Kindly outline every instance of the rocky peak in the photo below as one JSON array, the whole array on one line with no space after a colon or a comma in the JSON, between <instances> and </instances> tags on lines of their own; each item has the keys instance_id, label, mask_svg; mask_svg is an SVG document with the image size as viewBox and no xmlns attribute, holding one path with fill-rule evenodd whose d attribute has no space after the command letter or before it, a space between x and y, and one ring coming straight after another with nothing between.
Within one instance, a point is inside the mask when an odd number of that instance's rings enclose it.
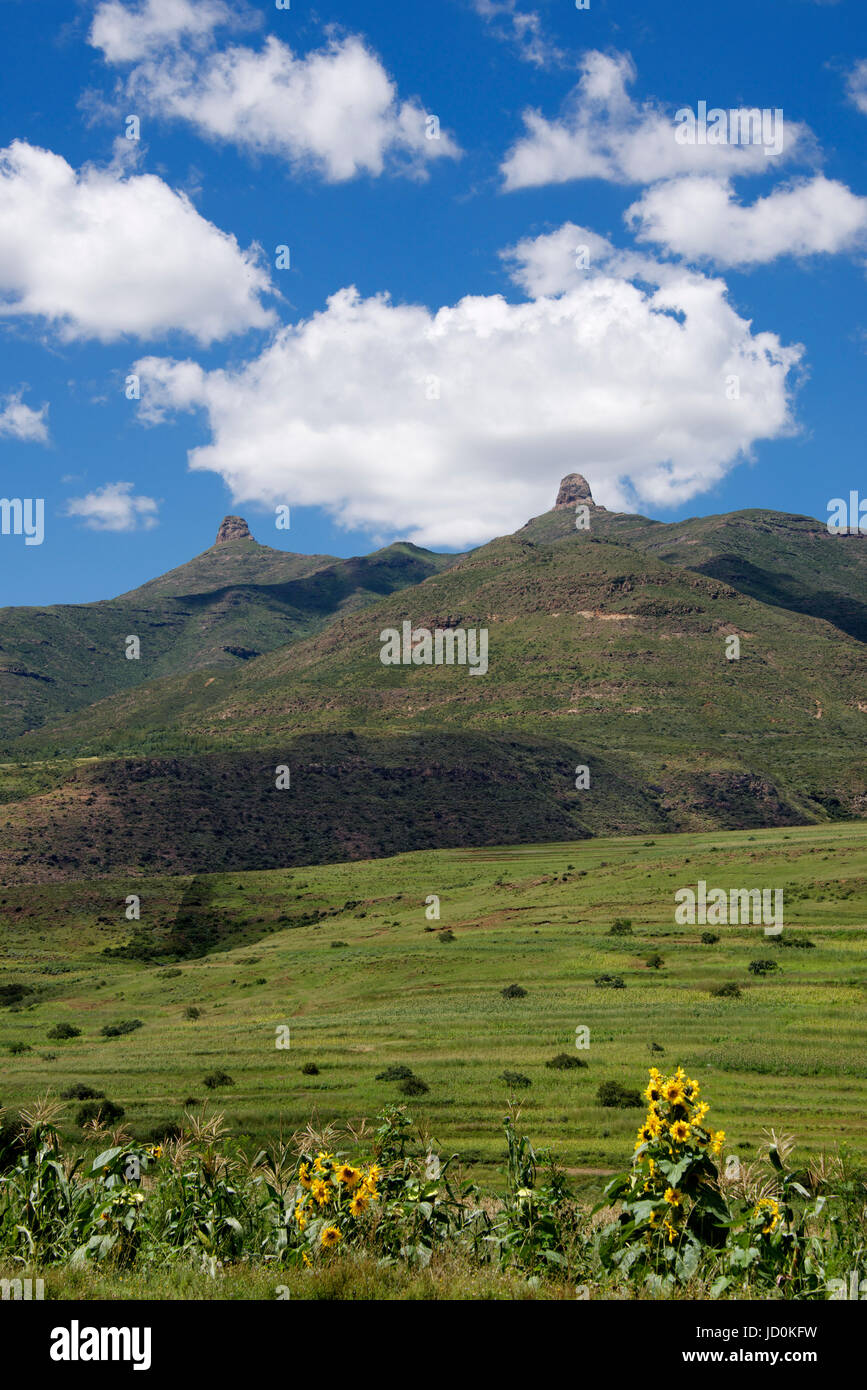
<instances>
[{"instance_id":1,"label":"rocky peak","mask_svg":"<svg viewBox=\"0 0 867 1390\"><path fill-rule=\"evenodd\" d=\"M253 539L245 519L237 516L225 516L218 530L215 545L244 539Z\"/></svg>"},{"instance_id":2,"label":"rocky peak","mask_svg":"<svg viewBox=\"0 0 867 1390\"><path fill-rule=\"evenodd\" d=\"M589 485L584 477L578 473L571 473L562 479L555 504L555 509L565 508L584 502L590 506L595 506Z\"/></svg>"}]
</instances>

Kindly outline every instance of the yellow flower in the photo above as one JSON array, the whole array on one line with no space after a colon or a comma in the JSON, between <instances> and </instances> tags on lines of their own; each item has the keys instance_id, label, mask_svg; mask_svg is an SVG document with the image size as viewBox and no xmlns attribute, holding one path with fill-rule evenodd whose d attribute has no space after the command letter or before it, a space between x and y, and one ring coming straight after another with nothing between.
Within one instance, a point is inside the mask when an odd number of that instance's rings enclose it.
<instances>
[{"instance_id":1,"label":"yellow flower","mask_svg":"<svg viewBox=\"0 0 867 1390\"><path fill-rule=\"evenodd\" d=\"M656 1227L659 1222L659 1214L655 1211L651 1211L649 1218L649 1223L651 1227Z\"/></svg>"},{"instance_id":2,"label":"yellow flower","mask_svg":"<svg viewBox=\"0 0 867 1390\"><path fill-rule=\"evenodd\" d=\"M333 1155L324 1151L320 1151L314 1163L314 1171L320 1174L324 1172L327 1165L331 1163Z\"/></svg>"},{"instance_id":3,"label":"yellow flower","mask_svg":"<svg viewBox=\"0 0 867 1390\"><path fill-rule=\"evenodd\" d=\"M718 1130L712 1137L711 1147L714 1154L719 1157L725 1141L725 1130Z\"/></svg>"},{"instance_id":4,"label":"yellow flower","mask_svg":"<svg viewBox=\"0 0 867 1390\"><path fill-rule=\"evenodd\" d=\"M303 1231L307 1223L307 1219L302 1206L299 1204L296 1205L294 1213L299 1229Z\"/></svg>"},{"instance_id":5,"label":"yellow flower","mask_svg":"<svg viewBox=\"0 0 867 1390\"><path fill-rule=\"evenodd\" d=\"M314 1200L321 1206L327 1205L331 1196L331 1190L329 1184L319 1178L313 1182L311 1190Z\"/></svg>"},{"instance_id":6,"label":"yellow flower","mask_svg":"<svg viewBox=\"0 0 867 1390\"><path fill-rule=\"evenodd\" d=\"M665 1192L664 1196L664 1200L672 1206L680 1206L682 1203L682 1194L679 1189L668 1187Z\"/></svg>"},{"instance_id":7,"label":"yellow flower","mask_svg":"<svg viewBox=\"0 0 867 1390\"><path fill-rule=\"evenodd\" d=\"M312 1263L309 1257L306 1252L302 1252L302 1259L304 1264L308 1267L312 1267Z\"/></svg>"},{"instance_id":8,"label":"yellow flower","mask_svg":"<svg viewBox=\"0 0 867 1390\"><path fill-rule=\"evenodd\" d=\"M665 1083L663 1090L663 1098L672 1106L684 1105L685 1097L683 1087L679 1079L675 1078Z\"/></svg>"},{"instance_id":9,"label":"yellow flower","mask_svg":"<svg viewBox=\"0 0 867 1390\"><path fill-rule=\"evenodd\" d=\"M383 1170L376 1164L371 1164L365 1177L365 1180L368 1184L375 1185L381 1175Z\"/></svg>"},{"instance_id":10,"label":"yellow flower","mask_svg":"<svg viewBox=\"0 0 867 1390\"><path fill-rule=\"evenodd\" d=\"M343 1164L338 1166L335 1172L338 1182L345 1185L351 1190L358 1184L361 1179L361 1171L348 1164Z\"/></svg>"},{"instance_id":11,"label":"yellow flower","mask_svg":"<svg viewBox=\"0 0 867 1390\"><path fill-rule=\"evenodd\" d=\"M339 1229L334 1226L324 1227L321 1233L320 1238L321 1244L327 1248L331 1248L337 1245L342 1238Z\"/></svg>"},{"instance_id":12,"label":"yellow flower","mask_svg":"<svg viewBox=\"0 0 867 1390\"><path fill-rule=\"evenodd\" d=\"M309 1189L311 1185L310 1171L309 1164L302 1163L299 1168L299 1174L298 1172L299 1181L304 1188Z\"/></svg>"},{"instance_id":13,"label":"yellow flower","mask_svg":"<svg viewBox=\"0 0 867 1390\"><path fill-rule=\"evenodd\" d=\"M690 1135L690 1126L683 1121L677 1121L671 1128L671 1133L672 1137L676 1142L681 1143L686 1142Z\"/></svg>"},{"instance_id":14,"label":"yellow flower","mask_svg":"<svg viewBox=\"0 0 867 1390\"><path fill-rule=\"evenodd\" d=\"M652 1105L659 1101L662 1095L661 1086L658 1079L652 1079L645 1088L644 1095L647 1101Z\"/></svg>"},{"instance_id":15,"label":"yellow flower","mask_svg":"<svg viewBox=\"0 0 867 1390\"><path fill-rule=\"evenodd\" d=\"M775 1200L771 1198L760 1198L753 1211L753 1217L762 1214L762 1209L766 1209L766 1213L770 1220L768 1225L763 1227L762 1234L771 1234L781 1219L780 1208Z\"/></svg>"},{"instance_id":16,"label":"yellow flower","mask_svg":"<svg viewBox=\"0 0 867 1390\"><path fill-rule=\"evenodd\" d=\"M359 1192L354 1195L350 1203L350 1210L352 1215L357 1218L365 1211L369 1200L363 1193Z\"/></svg>"},{"instance_id":17,"label":"yellow flower","mask_svg":"<svg viewBox=\"0 0 867 1390\"><path fill-rule=\"evenodd\" d=\"M665 1229L667 1230L668 1234L669 1243L674 1243L676 1235L676 1229L670 1222L666 1220L665 1225Z\"/></svg>"}]
</instances>

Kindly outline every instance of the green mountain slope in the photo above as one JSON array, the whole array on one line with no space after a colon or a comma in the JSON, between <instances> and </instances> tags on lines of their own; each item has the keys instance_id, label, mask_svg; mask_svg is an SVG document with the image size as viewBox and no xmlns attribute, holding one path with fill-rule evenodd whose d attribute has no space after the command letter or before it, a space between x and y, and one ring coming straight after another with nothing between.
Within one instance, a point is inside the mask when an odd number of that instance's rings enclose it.
<instances>
[{"instance_id":1,"label":"green mountain slope","mask_svg":"<svg viewBox=\"0 0 867 1390\"><path fill-rule=\"evenodd\" d=\"M237 531L247 524L227 517L216 544L187 564L114 600L91 604L0 609L0 740L5 741L119 691L134 690L157 677L206 668L231 669L264 652L317 631L337 613L352 610L407 584L414 584L454 562L455 556L439 556L402 542L366 557L343 560L325 556L303 556L274 550ZM127 659L126 638L132 634L140 639L140 659Z\"/></svg>"}]
</instances>

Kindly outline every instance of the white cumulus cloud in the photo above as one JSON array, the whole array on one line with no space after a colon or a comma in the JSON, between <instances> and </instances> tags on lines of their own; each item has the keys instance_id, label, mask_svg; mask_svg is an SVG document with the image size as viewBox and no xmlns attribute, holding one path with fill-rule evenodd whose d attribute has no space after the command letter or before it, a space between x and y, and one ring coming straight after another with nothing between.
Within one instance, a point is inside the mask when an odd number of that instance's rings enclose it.
<instances>
[{"instance_id":1,"label":"white cumulus cloud","mask_svg":"<svg viewBox=\"0 0 867 1390\"><path fill-rule=\"evenodd\" d=\"M138 529L150 529L157 525L158 502L147 496L133 494L133 483L120 481L107 484L82 497L69 499L66 506L66 515L81 518L90 529L113 531L132 531Z\"/></svg>"},{"instance_id":2,"label":"white cumulus cloud","mask_svg":"<svg viewBox=\"0 0 867 1390\"><path fill-rule=\"evenodd\" d=\"M110 63L125 63L138 60L180 39L189 44L210 36L215 28L232 22L232 12L219 0L144 0L136 5L123 4L118 0L106 0L97 5L89 37L90 44L102 50Z\"/></svg>"},{"instance_id":3,"label":"white cumulus cloud","mask_svg":"<svg viewBox=\"0 0 867 1390\"><path fill-rule=\"evenodd\" d=\"M783 119L781 153L769 156L760 143L680 144L674 110L666 110L653 102L636 103L627 91L637 74L629 55L590 51L583 56L581 79L570 95L559 117L550 120L532 108L523 113L526 132L508 152L501 167L506 190L595 178L617 183L647 183L691 172L730 174L767 173L776 161L794 156L812 156L816 144L805 125Z\"/></svg>"},{"instance_id":4,"label":"white cumulus cloud","mask_svg":"<svg viewBox=\"0 0 867 1390\"><path fill-rule=\"evenodd\" d=\"M8 394L0 403L0 436L11 437L23 442L48 442L47 405L35 410L23 403L20 392Z\"/></svg>"},{"instance_id":5,"label":"white cumulus cloud","mask_svg":"<svg viewBox=\"0 0 867 1390\"><path fill-rule=\"evenodd\" d=\"M626 216L640 240L662 244L670 251L692 260L707 258L722 266L747 266L766 263L785 255L801 257L819 253L838 253L852 250L864 243L867 230L867 198L857 196L843 184L819 176L778 188L746 207L737 201L728 180L708 177L690 177L655 185L627 210Z\"/></svg>"},{"instance_id":6,"label":"white cumulus cloud","mask_svg":"<svg viewBox=\"0 0 867 1390\"><path fill-rule=\"evenodd\" d=\"M727 302L725 283L675 265L621 253L585 229L569 224L549 236L523 242L508 255L514 278L531 296L514 304L501 295L471 296L439 309L393 303L386 294L363 299L352 286L334 294L320 313L282 330L258 356L239 368L206 370L194 362L151 357L138 361L144 418L154 422L177 410L201 410L211 439L190 453L190 467L220 474L237 503L319 505L341 524L381 536L407 535L418 544L469 546L514 528L551 505L559 477L576 469L588 476L598 501L613 507L644 501L662 507L682 502L713 485L759 441L791 431L791 380L803 351L768 332L756 332ZM590 245L589 268L576 268L575 246Z\"/></svg>"},{"instance_id":7,"label":"white cumulus cloud","mask_svg":"<svg viewBox=\"0 0 867 1390\"><path fill-rule=\"evenodd\" d=\"M847 86L850 98L862 113L867 114L867 60L860 60L855 66L848 77Z\"/></svg>"},{"instance_id":8,"label":"white cumulus cloud","mask_svg":"<svg viewBox=\"0 0 867 1390\"><path fill-rule=\"evenodd\" d=\"M187 197L153 175L128 175L116 167L74 169L59 155L17 140L0 153L0 316L31 316L48 320L64 340L95 338L108 342L128 335L152 339L174 330L188 333L203 344L273 322L274 314L260 300L271 284L255 248L243 252L235 239L201 217Z\"/></svg>"},{"instance_id":9,"label":"white cumulus cloud","mask_svg":"<svg viewBox=\"0 0 867 1390\"><path fill-rule=\"evenodd\" d=\"M201 41L184 42L191 7L179 0L148 0L145 36L137 39L133 12L115 0L97 14L90 38L112 65L135 63L125 79L124 93L139 111L187 123L206 138L229 143L250 152L270 154L286 160L294 169L311 169L330 182L344 181L365 173L376 176L394 168L423 177L430 160L459 156L460 150L436 112L425 110L416 99L402 100L378 56L357 36L332 37L325 46L301 56L273 35L258 49L238 43L221 49L213 35L222 6L206 6L197 35Z\"/></svg>"}]
</instances>

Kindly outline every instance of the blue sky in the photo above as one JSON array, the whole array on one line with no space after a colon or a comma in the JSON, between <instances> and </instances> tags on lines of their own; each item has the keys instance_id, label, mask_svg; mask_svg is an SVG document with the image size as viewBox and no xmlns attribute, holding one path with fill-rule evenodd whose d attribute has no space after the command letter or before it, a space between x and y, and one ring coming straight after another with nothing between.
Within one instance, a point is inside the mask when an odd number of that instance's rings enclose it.
<instances>
[{"instance_id":1,"label":"blue sky","mask_svg":"<svg viewBox=\"0 0 867 1390\"><path fill-rule=\"evenodd\" d=\"M586 473L599 501L667 519L759 506L825 517L829 498L867 489L863 460L867 233L867 31L862 0L734 0L700 9L635 0L592 0L586 11L565 0L438 0L438 4L231 5L215 0L0 1L4 62L0 187L0 494L46 500L44 543L0 535L0 604L79 602L120 593L204 550L225 512L243 513L260 541L292 550L355 554L405 536L437 549L462 548L513 528L550 504L562 473ZM731 140L699 149L676 142L676 112L708 108L782 110L786 142L778 155ZM291 530L275 530L275 505L292 506ZM124 138L130 113L140 119L140 140ZM138 376L141 400L126 399L125 381ZM278 245L289 245L289 269L276 267Z\"/></svg>"}]
</instances>

